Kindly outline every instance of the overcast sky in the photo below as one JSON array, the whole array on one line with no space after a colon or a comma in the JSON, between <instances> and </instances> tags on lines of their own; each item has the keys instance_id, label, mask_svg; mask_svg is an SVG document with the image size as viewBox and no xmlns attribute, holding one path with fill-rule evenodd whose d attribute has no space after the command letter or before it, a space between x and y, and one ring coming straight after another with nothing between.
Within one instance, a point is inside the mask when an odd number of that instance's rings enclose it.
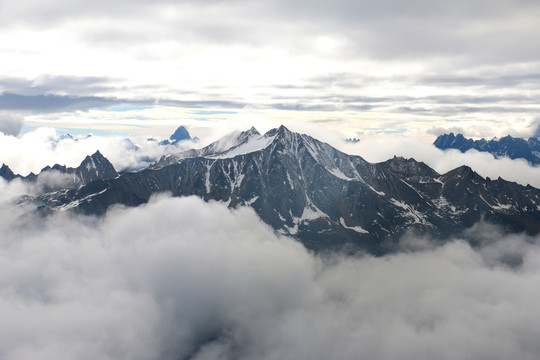
<instances>
[{"instance_id":1,"label":"overcast sky","mask_svg":"<svg viewBox=\"0 0 540 360\"><path fill-rule=\"evenodd\" d=\"M540 3L534 0L378 1L346 0L324 1L213 1L139 1L26 0L14 1L1 0L0 8L0 109L11 116L23 116L28 130L35 126L52 126L66 131L96 129L118 134L167 133L180 123L203 129L216 122L232 121L238 116L271 119L285 124L292 119L315 123L351 136L398 134L422 136L426 139L446 131L463 132L468 136L489 137L506 135L527 136L535 135L540 109L540 25Z\"/></svg>"}]
</instances>

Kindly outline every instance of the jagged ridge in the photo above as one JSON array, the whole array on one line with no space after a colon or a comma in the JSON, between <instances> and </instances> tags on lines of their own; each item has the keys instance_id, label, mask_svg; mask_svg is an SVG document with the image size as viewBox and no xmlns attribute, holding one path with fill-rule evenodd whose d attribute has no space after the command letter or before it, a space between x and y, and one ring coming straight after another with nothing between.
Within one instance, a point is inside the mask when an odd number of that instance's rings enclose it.
<instances>
[{"instance_id":1,"label":"jagged ridge","mask_svg":"<svg viewBox=\"0 0 540 360\"><path fill-rule=\"evenodd\" d=\"M506 157L513 159L523 158L534 165L540 164L540 141L536 138L530 138L527 140L520 138L515 138L509 135L500 139L484 140L486 139L475 140L466 138L461 134L454 135L453 133L440 135L433 144L438 148L443 150L450 149L457 149L463 152L473 149L483 152L488 152L497 158Z\"/></svg>"},{"instance_id":2,"label":"jagged ridge","mask_svg":"<svg viewBox=\"0 0 540 360\"><path fill-rule=\"evenodd\" d=\"M14 174L8 166L4 164L0 170L0 176L9 181L18 178L30 182L40 182L45 186L46 190L53 190L61 188L72 188L87 184L100 179L111 179L119 176L113 165L98 150L94 154L86 156L85 158L77 168L73 168L62 165L56 164L51 167L47 166L42 169L38 175L32 173L24 177L23 176Z\"/></svg>"},{"instance_id":3,"label":"jagged ridge","mask_svg":"<svg viewBox=\"0 0 540 360\"><path fill-rule=\"evenodd\" d=\"M133 173L126 173L114 178L97 180L79 188L63 192L61 199L55 194L47 194L33 200L36 204L55 210L71 209L85 213L100 214L113 204L136 206L146 202L153 193L167 191L176 196L196 195L207 201L212 200L224 202L230 207L245 205L253 207L261 219L282 233L295 236L311 249L324 250L347 246L353 249L366 249L374 253L383 253L392 249L392 242L409 230L441 237L457 234L483 218L506 227L510 231L526 231L537 234L540 230L540 191L529 186L525 187L500 179L493 181L483 178L468 167L461 167L441 175L422 162L398 157L376 164L369 163L360 157L348 155L309 136L292 132L282 126L261 135L252 130L234 135L238 142L231 142L233 147L216 152L217 144L204 148L213 150L194 150L189 156L176 158L168 164ZM251 141L259 141L255 150L235 155L231 151Z\"/></svg>"}]
</instances>

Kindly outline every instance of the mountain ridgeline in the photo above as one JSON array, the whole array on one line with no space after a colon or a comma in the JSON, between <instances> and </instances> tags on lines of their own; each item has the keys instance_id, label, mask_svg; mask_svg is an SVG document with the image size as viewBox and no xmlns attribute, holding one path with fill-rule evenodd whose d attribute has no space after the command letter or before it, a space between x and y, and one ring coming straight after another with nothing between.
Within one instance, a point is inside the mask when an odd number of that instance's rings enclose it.
<instances>
[{"instance_id":1,"label":"mountain ridgeline","mask_svg":"<svg viewBox=\"0 0 540 360\"><path fill-rule=\"evenodd\" d=\"M461 134L454 135L453 133L440 135L433 144L438 148L443 150L450 149L457 149L463 152L473 149L478 151L491 153L496 158L506 157L512 159L525 159L533 165L540 165L540 141L536 138L530 138L527 140L520 138L516 138L509 135L498 139L487 140L483 139L477 140L466 138Z\"/></svg>"},{"instance_id":2,"label":"mountain ridgeline","mask_svg":"<svg viewBox=\"0 0 540 360\"><path fill-rule=\"evenodd\" d=\"M80 186L42 194L26 201L49 212L69 210L90 214L102 214L112 205L138 206L147 202L152 195L161 192L168 192L175 196L197 196L207 201L219 201L230 207L251 206L262 220L281 233L293 236L315 251L346 249L352 251L365 250L375 254L382 254L392 250L397 240L408 231L444 239L458 234L482 219L499 225L511 232L526 232L535 234L540 232L540 190L500 179L494 180L484 179L466 165L440 175L424 163L398 157L376 164L369 163L360 157L346 154L309 136L293 132L282 126L260 135L254 128L247 131L234 133L204 148L165 156L150 167L141 171L101 177Z\"/></svg>"},{"instance_id":3,"label":"mountain ridgeline","mask_svg":"<svg viewBox=\"0 0 540 360\"><path fill-rule=\"evenodd\" d=\"M16 179L20 179L27 182L37 183L45 190L56 190L76 188L90 183L97 180L110 179L117 177L119 175L112 164L98 150L92 155L86 156L85 158L77 168L73 168L62 165L47 166L41 170L39 174L31 173L24 177L15 173L4 163L0 169L0 176L9 181Z\"/></svg>"}]
</instances>

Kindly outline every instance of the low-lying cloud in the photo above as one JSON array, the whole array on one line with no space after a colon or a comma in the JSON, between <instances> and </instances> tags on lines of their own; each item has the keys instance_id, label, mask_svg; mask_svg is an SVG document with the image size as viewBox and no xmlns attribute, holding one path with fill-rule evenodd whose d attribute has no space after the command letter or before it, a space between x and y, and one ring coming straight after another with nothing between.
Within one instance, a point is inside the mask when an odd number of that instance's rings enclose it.
<instances>
[{"instance_id":1,"label":"low-lying cloud","mask_svg":"<svg viewBox=\"0 0 540 360\"><path fill-rule=\"evenodd\" d=\"M540 315L540 251L533 238L522 235L504 236L495 228L484 224L472 229L467 236L479 244L476 249L459 239L437 246L411 249L379 258L369 256L321 258L308 252L295 240L278 236L258 219L250 207L230 211L221 203L204 203L201 199L160 197L139 208L113 208L101 219L60 214L33 222L0 220L0 352L1 359L41 358L104 359L358 359L430 359L537 358L540 353L538 319ZM518 254L521 263L511 264L502 260L507 253Z\"/></svg>"},{"instance_id":2,"label":"low-lying cloud","mask_svg":"<svg viewBox=\"0 0 540 360\"><path fill-rule=\"evenodd\" d=\"M12 171L25 176L31 172L38 173L46 166L57 164L73 167L78 167L85 157L94 153L98 150L113 164L117 171L136 170L146 167L167 153L172 153L180 151L186 147L190 148L197 145L189 141L172 146L162 146L156 141L138 141L136 145L130 139L118 136L96 136L73 138L60 135L52 128L38 128L30 132L22 134L18 137L5 135L0 132L0 162L9 165Z\"/></svg>"},{"instance_id":3,"label":"low-lying cloud","mask_svg":"<svg viewBox=\"0 0 540 360\"><path fill-rule=\"evenodd\" d=\"M525 159L494 158L494 156L486 152L480 152L473 149L463 153L455 149L441 150L430 144L423 143L418 139L410 137L367 137L356 143L338 144L339 148L346 153L360 155L366 160L372 162L380 162L388 160L395 155L422 161L441 174L445 173L458 167L465 165L470 167L482 176L496 179L500 177L509 181L514 181L523 185L529 184L540 189L540 167L530 165Z\"/></svg>"}]
</instances>

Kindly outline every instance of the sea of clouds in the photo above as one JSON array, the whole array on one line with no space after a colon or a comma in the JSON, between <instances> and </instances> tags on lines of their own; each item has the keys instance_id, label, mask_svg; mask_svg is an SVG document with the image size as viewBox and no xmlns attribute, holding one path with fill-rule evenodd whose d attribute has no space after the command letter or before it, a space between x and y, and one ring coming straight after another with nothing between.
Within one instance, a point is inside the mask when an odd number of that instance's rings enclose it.
<instances>
[{"instance_id":1,"label":"sea of clouds","mask_svg":"<svg viewBox=\"0 0 540 360\"><path fill-rule=\"evenodd\" d=\"M5 359L203 359L481 359L505 358L536 359L540 352L538 319L540 314L540 249L535 238L523 235L504 236L496 227L483 223L470 230L465 239L457 239L437 245L427 239L405 238L400 252L378 258L367 255L353 257L314 255L293 239L276 235L270 227L262 223L251 208L228 209L221 203L206 203L196 197L172 198L162 195L146 205L135 208L114 207L102 218L59 214L46 218L3 216L11 210L4 205L0 226L0 358ZM472 239L479 245L473 248L466 241Z\"/></svg>"},{"instance_id":2,"label":"sea of clouds","mask_svg":"<svg viewBox=\"0 0 540 360\"><path fill-rule=\"evenodd\" d=\"M540 314L540 248L537 237L522 234L506 235L494 225L479 223L462 236L445 242L408 235L400 239L397 252L380 257L369 256L319 255L309 252L296 240L278 235L260 220L251 208L229 209L219 202L206 203L196 197L172 198L163 193L138 208L113 207L101 218L62 213L42 218L16 203L17 196L39 193L40 188L17 180L9 183L0 178L0 359L35 359L273 359L487 359L500 358L537 359L540 352L538 319ZM120 145L114 138L97 137L75 140L62 138L50 129L40 129L18 136L0 134L0 160L22 173L58 162L75 167L87 155L98 149L119 169L145 164L132 147ZM373 139L354 144L341 144L341 149L364 156L369 161L384 161L395 154L417 158L442 172L465 163L484 176L501 177L538 186L538 169L522 161L498 160L487 154L443 151L411 139ZM167 149L154 147L156 157Z\"/></svg>"}]
</instances>

